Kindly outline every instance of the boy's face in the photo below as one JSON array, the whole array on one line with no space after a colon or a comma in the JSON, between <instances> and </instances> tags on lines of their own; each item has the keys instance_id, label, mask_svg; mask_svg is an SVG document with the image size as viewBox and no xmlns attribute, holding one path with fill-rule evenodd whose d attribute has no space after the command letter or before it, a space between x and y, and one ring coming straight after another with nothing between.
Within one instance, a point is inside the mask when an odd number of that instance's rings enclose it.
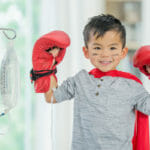
<instances>
[{"instance_id":1,"label":"boy's face","mask_svg":"<svg viewBox=\"0 0 150 150\"><path fill-rule=\"evenodd\" d=\"M83 51L86 58L90 59L91 63L97 68L103 72L107 72L111 70L115 70L117 66L120 62L126 55L128 51L128 49L126 48L122 48L122 43L120 38L120 34L115 31L108 31L103 35L105 36L99 37L97 40L96 37L98 35L92 35L91 33L90 39L88 43L88 49L87 47L83 47Z\"/></svg>"}]
</instances>

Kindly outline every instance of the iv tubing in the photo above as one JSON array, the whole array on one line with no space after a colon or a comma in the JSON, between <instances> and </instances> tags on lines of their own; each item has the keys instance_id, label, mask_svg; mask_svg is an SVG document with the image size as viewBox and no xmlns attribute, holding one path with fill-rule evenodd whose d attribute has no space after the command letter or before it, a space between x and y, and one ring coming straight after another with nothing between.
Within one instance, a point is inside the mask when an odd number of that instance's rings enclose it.
<instances>
[{"instance_id":1,"label":"iv tubing","mask_svg":"<svg viewBox=\"0 0 150 150\"><path fill-rule=\"evenodd\" d=\"M54 126L53 119L54 121L53 116L53 111L54 113L53 106L54 98L52 94L51 101L51 146L52 150L54 150L54 142L53 129L54 129L53 124ZM55 91L54 87L52 90Z\"/></svg>"}]
</instances>

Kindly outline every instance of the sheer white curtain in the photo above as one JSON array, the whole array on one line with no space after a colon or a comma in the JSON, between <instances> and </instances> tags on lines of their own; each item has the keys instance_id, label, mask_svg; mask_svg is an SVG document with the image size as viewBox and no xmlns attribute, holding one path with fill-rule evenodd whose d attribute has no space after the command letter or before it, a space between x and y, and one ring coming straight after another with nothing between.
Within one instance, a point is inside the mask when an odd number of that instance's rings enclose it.
<instances>
[{"instance_id":1,"label":"sheer white curtain","mask_svg":"<svg viewBox=\"0 0 150 150\"><path fill-rule=\"evenodd\" d=\"M58 71L57 75L59 84L68 77L73 75L83 68L89 70L91 66L88 61L84 57L82 52L83 40L82 32L84 26L88 20L89 17L103 13L104 9L104 0L81 0L41 0L40 16L40 36L44 34L53 30L62 30L66 32L70 35L71 40L71 44L67 51L64 59L58 67ZM54 146L54 150L70 150L72 133L71 135L72 126L73 102L74 101L68 101L58 104L53 105L54 109L53 114L54 112L53 126L54 124L54 143L53 141ZM36 138L34 142L34 150L40 150L42 149L47 150L51 150L51 140L52 142L51 135L51 105L46 103L42 94L38 94L36 102L36 120L35 124L36 124L35 134Z\"/></svg>"},{"instance_id":2,"label":"sheer white curtain","mask_svg":"<svg viewBox=\"0 0 150 150\"><path fill-rule=\"evenodd\" d=\"M25 89L24 87L25 96L23 100L24 100L24 109L25 107L24 115L25 119L24 126L25 131L24 132L24 149L26 150L30 150L32 149L32 145L31 140L32 134L31 129L32 131L32 102L31 97L32 93L31 84L29 76L29 70L31 69L32 63L32 62L28 60L31 60L32 46L32 38L33 32L32 34L33 28L32 13L33 9L32 4L32 0L26 0L25 7L26 15L25 28L24 27L25 33L24 31L25 35L26 41L25 45L26 53L24 57L25 63L24 61L25 67L25 75L23 80L25 81L24 83Z\"/></svg>"}]
</instances>

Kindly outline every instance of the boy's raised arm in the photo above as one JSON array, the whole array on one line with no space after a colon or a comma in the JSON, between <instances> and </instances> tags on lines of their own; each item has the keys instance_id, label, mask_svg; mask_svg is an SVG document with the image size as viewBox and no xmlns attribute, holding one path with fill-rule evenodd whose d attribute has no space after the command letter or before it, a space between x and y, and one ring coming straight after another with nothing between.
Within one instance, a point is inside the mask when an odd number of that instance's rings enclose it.
<instances>
[{"instance_id":1,"label":"boy's raised arm","mask_svg":"<svg viewBox=\"0 0 150 150\"><path fill-rule=\"evenodd\" d=\"M32 59L33 68L30 73L31 80L32 84L34 81L34 88L36 93L45 93L47 101L49 101L49 99L47 95L52 95L52 91L51 88L55 87L56 83L53 82L53 80L52 80L52 84L50 84L50 76L57 78L55 75L57 71L56 66L63 60L66 50L66 49L70 44L70 39L68 35L64 31L56 30L51 32L50 32L40 37L35 43L33 48ZM50 89L50 85L52 86Z\"/></svg>"},{"instance_id":2,"label":"boy's raised arm","mask_svg":"<svg viewBox=\"0 0 150 150\"><path fill-rule=\"evenodd\" d=\"M44 94L46 102L50 103L54 102L52 103L56 103L56 100L54 96L53 95L53 88L57 88L58 84L57 86L57 82L54 76L52 76L54 75L50 76L50 86L49 90L45 93Z\"/></svg>"}]
</instances>

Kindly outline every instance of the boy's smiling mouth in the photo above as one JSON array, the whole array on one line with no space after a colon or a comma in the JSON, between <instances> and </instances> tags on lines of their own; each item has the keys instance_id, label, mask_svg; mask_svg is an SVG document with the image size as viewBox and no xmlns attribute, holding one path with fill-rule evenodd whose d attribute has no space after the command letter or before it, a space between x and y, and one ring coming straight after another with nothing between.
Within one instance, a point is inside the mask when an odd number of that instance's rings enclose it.
<instances>
[{"instance_id":1,"label":"boy's smiling mouth","mask_svg":"<svg viewBox=\"0 0 150 150\"><path fill-rule=\"evenodd\" d=\"M112 63L112 61L100 61L99 60L100 64L104 65L108 65Z\"/></svg>"}]
</instances>

